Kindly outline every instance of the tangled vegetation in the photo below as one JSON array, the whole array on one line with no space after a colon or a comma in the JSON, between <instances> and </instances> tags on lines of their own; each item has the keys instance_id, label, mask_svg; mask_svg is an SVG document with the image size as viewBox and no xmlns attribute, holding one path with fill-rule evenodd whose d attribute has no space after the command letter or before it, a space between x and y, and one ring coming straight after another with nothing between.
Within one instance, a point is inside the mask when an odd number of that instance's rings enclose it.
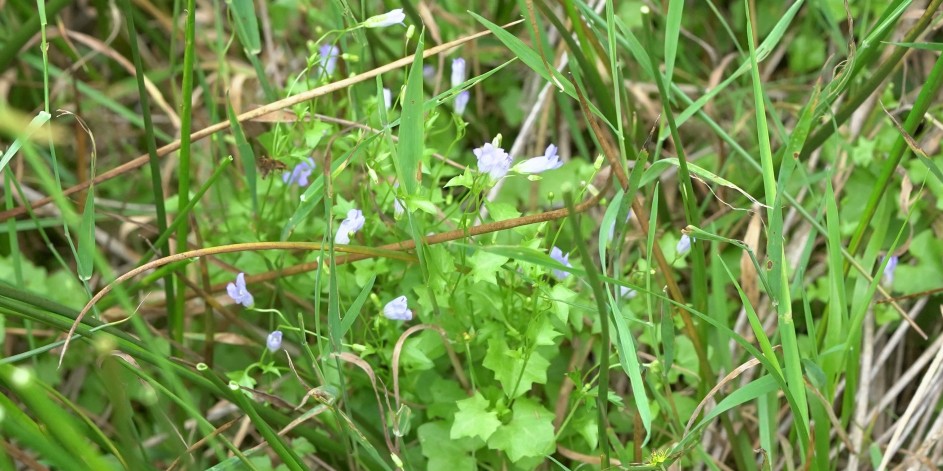
<instances>
[{"instance_id":1,"label":"tangled vegetation","mask_svg":"<svg viewBox=\"0 0 943 471\"><path fill-rule=\"evenodd\" d=\"M0 343L0 470L91 469L413 470L634 469L766 470L937 469L943 466L943 328L940 323L943 262L942 43L937 41L942 0L803 1L537 0L482 2L407 0L166 0L68 1L0 0Z\"/></svg>"}]
</instances>

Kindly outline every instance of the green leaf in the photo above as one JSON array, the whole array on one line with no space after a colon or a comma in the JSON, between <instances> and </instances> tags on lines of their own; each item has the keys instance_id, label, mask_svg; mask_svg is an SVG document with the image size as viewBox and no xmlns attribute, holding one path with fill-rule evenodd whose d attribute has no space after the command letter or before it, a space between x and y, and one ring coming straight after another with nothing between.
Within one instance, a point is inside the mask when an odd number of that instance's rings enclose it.
<instances>
[{"instance_id":1,"label":"green leaf","mask_svg":"<svg viewBox=\"0 0 943 471\"><path fill-rule=\"evenodd\" d=\"M240 41L248 54L255 55L261 51L261 42L257 18L254 9L253 0L228 0L227 2L230 6L237 35Z\"/></svg>"},{"instance_id":2,"label":"green leaf","mask_svg":"<svg viewBox=\"0 0 943 471\"><path fill-rule=\"evenodd\" d=\"M554 313L559 320L563 323L568 322L570 310L570 304L575 301L578 296L578 294L561 284L557 284L550 290L550 300L551 298ZM574 325L579 326L582 324L580 323L574 323Z\"/></svg>"},{"instance_id":3,"label":"green leaf","mask_svg":"<svg viewBox=\"0 0 943 471\"><path fill-rule=\"evenodd\" d=\"M766 207L747 192L731 182L707 170L687 161L687 166L691 174L715 184L721 185L734 190L740 193L753 203ZM666 158L654 162L645 172L642 177L641 185L644 186L654 180L670 166L681 166L677 158Z\"/></svg>"},{"instance_id":4,"label":"green leaf","mask_svg":"<svg viewBox=\"0 0 943 471\"><path fill-rule=\"evenodd\" d=\"M407 207L411 212L417 209L434 216L438 214L438 210L434 203L426 199L415 197L407 198L406 203Z\"/></svg>"},{"instance_id":5,"label":"green leaf","mask_svg":"<svg viewBox=\"0 0 943 471\"><path fill-rule=\"evenodd\" d=\"M482 365L494 372L496 379L500 382L505 393L511 399L522 395L529 391L534 383L544 384L547 380L546 373L551 363L537 352L533 352L527 357L519 350L510 350L504 339L491 339Z\"/></svg>"},{"instance_id":6,"label":"green leaf","mask_svg":"<svg viewBox=\"0 0 943 471\"><path fill-rule=\"evenodd\" d=\"M447 469L451 471L473 471L477 469L474 458L468 453L477 448L472 439L465 439L457 440L449 438L449 425L444 421L426 422L417 429L420 445L422 449L422 453L428 460L426 469L431 470Z\"/></svg>"},{"instance_id":7,"label":"green leaf","mask_svg":"<svg viewBox=\"0 0 943 471\"><path fill-rule=\"evenodd\" d=\"M0 158L0 173L2 173L7 164L16 154L24 142L28 140L51 118L50 114L44 111L40 111L31 121L27 127L13 142L4 152Z\"/></svg>"},{"instance_id":8,"label":"green leaf","mask_svg":"<svg viewBox=\"0 0 943 471\"><path fill-rule=\"evenodd\" d=\"M563 334L554 330L550 321L547 317L543 317L536 326L537 333L530 338L533 338L534 345L539 346L552 346L556 345L554 339Z\"/></svg>"},{"instance_id":9,"label":"green leaf","mask_svg":"<svg viewBox=\"0 0 943 471\"><path fill-rule=\"evenodd\" d=\"M475 282L486 281L496 285L496 273L503 265L509 261L508 257L484 251L477 251L469 260L469 264L473 267L472 272L472 277Z\"/></svg>"},{"instance_id":10,"label":"green leaf","mask_svg":"<svg viewBox=\"0 0 943 471\"><path fill-rule=\"evenodd\" d=\"M495 431L502 425L495 411L489 411L489 402L477 390L474 396L457 402L459 411L455 414L449 437L454 440L469 437L477 437L484 441L488 440Z\"/></svg>"},{"instance_id":11,"label":"green leaf","mask_svg":"<svg viewBox=\"0 0 943 471\"><path fill-rule=\"evenodd\" d=\"M943 279L943 244L932 233L930 228L920 233L912 240L909 251L917 260L917 264L901 263L895 271L894 285L906 293L915 293L932 289L939 287L939 280Z\"/></svg>"},{"instance_id":12,"label":"green leaf","mask_svg":"<svg viewBox=\"0 0 943 471\"><path fill-rule=\"evenodd\" d=\"M513 405L513 417L510 423L500 428L493 434L488 442L488 448L504 451L511 460L515 462L525 458L541 457L552 453L554 449L554 439L553 414L538 403L526 398L520 398Z\"/></svg>"},{"instance_id":13,"label":"green leaf","mask_svg":"<svg viewBox=\"0 0 943 471\"><path fill-rule=\"evenodd\" d=\"M680 33L681 21L684 4L684 0L675 0L669 2L666 20L665 43L664 53L665 73L665 83L672 83L672 73L674 68Z\"/></svg>"},{"instance_id":14,"label":"green leaf","mask_svg":"<svg viewBox=\"0 0 943 471\"><path fill-rule=\"evenodd\" d=\"M88 190L85 204L78 234L77 261L77 273L80 280L87 281L91 279L94 269L94 254L96 249L95 232L95 201L94 192L95 186L91 185ZM92 175L94 178L94 167L93 165Z\"/></svg>"},{"instance_id":15,"label":"green leaf","mask_svg":"<svg viewBox=\"0 0 943 471\"><path fill-rule=\"evenodd\" d=\"M904 42L885 42L886 44L890 44L901 47L905 47L924 50L933 51L943 51L943 43L938 43L930 42L926 43Z\"/></svg>"},{"instance_id":16,"label":"green leaf","mask_svg":"<svg viewBox=\"0 0 943 471\"><path fill-rule=\"evenodd\" d=\"M517 218L521 216L522 213L513 205L504 203L485 202L492 219L495 221L499 221Z\"/></svg>"},{"instance_id":17,"label":"green leaf","mask_svg":"<svg viewBox=\"0 0 943 471\"><path fill-rule=\"evenodd\" d=\"M397 155L394 161L397 173L398 180L402 183L407 195L415 195L420 187L417 178L419 167L423 154L424 143L423 100L423 62L422 57L424 45L423 34L420 33L414 60L407 78L404 97L402 104L403 108L399 133L399 145Z\"/></svg>"},{"instance_id":18,"label":"green leaf","mask_svg":"<svg viewBox=\"0 0 943 471\"><path fill-rule=\"evenodd\" d=\"M446 188L455 186L459 186L467 188L472 188L474 181L474 176L467 167L463 174L456 176L452 178L447 182L445 186Z\"/></svg>"},{"instance_id":19,"label":"green leaf","mask_svg":"<svg viewBox=\"0 0 943 471\"><path fill-rule=\"evenodd\" d=\"M365 284L359 295L350 306L341 322L338 335L342 338L349 330L362 311L363 304L364 304L371 291L376 278L375 273Z\"/></svg>"},{"instance_id":20,"label":"green leaf","mask_svg":"<svg viewBox=\"0 0 943 471\"><path fill-rule=\"evenodd\" d=\"M818 35L810 33L801 33L788 45L788 54L790 69L800 73L806 73L815 71L821 68L825 62L825 52L828 48L824 38Z\"/></svg>"}]
</instances>

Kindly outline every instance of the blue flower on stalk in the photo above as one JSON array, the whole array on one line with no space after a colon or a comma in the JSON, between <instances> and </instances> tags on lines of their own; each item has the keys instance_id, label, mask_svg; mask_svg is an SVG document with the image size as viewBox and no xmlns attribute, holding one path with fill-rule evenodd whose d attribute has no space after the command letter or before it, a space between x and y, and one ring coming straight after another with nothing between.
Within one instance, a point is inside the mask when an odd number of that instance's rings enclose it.
<instances>
[{"instance_id":1,"label":"blue flower on stalk","mask_svg":"<svg viewBox=\"0 0 943 471\"><path fill-rule=\"evenodd\" d=\"M436 71L434 66L427 64L423 66L423 77L427 80L431 80L435 77Z\"/></svg>"},{"instance_id":2,"label":"blue flower on stalk","mask_svg":"<svg viewBox=\"0 0 943 471\"><path fill-rule=\"evenodd\" d=\"M502 148L490 143L485 143L481 148L477 148L472 151L477 158L479 171L490 175L492 179L498 180L505 176L509 171L512 159L510 155Z\"/></svg>"},{"instance_id":3,"label":"blue flower on stalk","mask_svg":"<svg viewBox=\"0 0 943 471\"><path fill-rule=\"evenodd\" d=\"M678 256L686 254L691 248L691 244L694 239L690 238L687 234L683 234L677 243L676 248L676 252Z\"/></svg>"},{"instance_id":4,"label":"blue flower on stalk","mask_svg":"<svg viewBox=\"0 0 943 471\"><path fill-rule=\"evenodd\" d=\"M562 250L555 246L551 248L550 257L561 264L567 267L572 268L572 266L568 260L569 254L563 254ZM556 269L553 269L552 272L554 277L561 281L571 275L568 272Z\"/></svg>"},{"instance_id":5,"label":"blue flower on stalk","mask_svg":"<svg viewBox=\"0 0 943 471\"><path fill-rule=\"evenodd\" d=\"M283 333L279 330L275 330L269 334L267 338L266 345L269 350L274 353L278 351L281 347L283 337Z\"/></svg>"},{"instance_id":6,"label":"blue flower on stalk","mask_svg":"<svg viewBox=\"0 0 943 471\"><path fill-rule=\"evenodd\" d=\"M241 272L237 275L235 283L231 282L227 284L227 293L237 304L241 304L245 307L251 307L254 303L254 299L251 293L246 289L245 274Z\"/></svg>"},{"instance_id":7,"label":"blue flower on stalk","mask_svg":"<svg viewBox=\"0 0 943 471\"><path fill-rule=\"evenodd\" d=\"M396 24L400 24L404 25L403 20L404 22L406 16L402 8L399 8L383 14L374 16L367 19L362 23L362 26L368 28L381 28L391 26Z\"/></svg>"},{"instance_id":8,"label":"blue flower on stalk","mask_svg":"<svg viewBox=\"0 0 943 471\"><path fill-rule=\"evenodd\" d=\"M621 286L620 289L620 297L627 299L633 299L638 295L637 291L629 287Z\"/></svg>"},{"instance_id":9,"label":"blue flower on stalk","mask_svg":"<svg viewBox=\"0 0 943 471\"><path fill-rule=\"evenodd\" d=\"M456 87L462 84L466 79L466 66L464 58L457 58L452 61L451 78L451 87Z\"/></svg>"},{"instance_id":10,"label":"blue flower on stalk","mask_svg":"<svg viewBox=\"0 0 943 471\"><path fill-rule=\"evenodd\" d=\"M466 81L466 64L464 58L457 58L452 61L451 82L451 87L457 87ZM454 100L454 110L456 114L461 115L466 108L470 98L470 94L468 90L465 90L458 93Z\"/></svg>"},{"instance_id":11,"label":"blue flower on stalk","mask_svg":"<svg viewBox=\"0 0 943 471\"><path fill-rule=\"evenodd\" d=\"M365 221L365 219L361 211L357 209L351 209L347 214L347 216L340 224L335 237L335 244L350 244L350 236L354 234L363 228Z\"/></svg>"},{"instance_id":12,"label":"blue flower on stalk","mask_svg":"<svg viewBox=\"0 0 943 471\"><path fill-rule=\"evenodd\" d=\"M899 257L895 255L891 255L888 259L883 274L883 280L885 285L889 286L893 284L895 271L898 265L899 261ZM884 261L882 258L882 264Z\"/></svg>"},{"instance_id":13,"label":"blue flower on stalk","mask_svg":"<svg viewBox=\"0 0 943 471\"><path fill-rule=\"evenodd\" d=\"M389 320L408 321L412 319L412 311L408 309L408 302L406 296L400 296L386 304L383 309L383 315Z\"/></svg>"},{"instance_id":14,"label":"blue flower on stalk","mask_svg":"<svg viewBox=\"0 0 943 471\"><path fill-rule=\"evenodd\" d=\"M284 183L288 185L295 184L302 187L305 187L309 185L309 177L315 168L316 166L314 159L309 157L295 166L290 173L283 173L282 177Z\"/></svg>"},{"instance_id":15,"label":"blue flower on stalk","mask_svg":"<svg viewBox=\"0 0 943 471\"><path fill-rule=\"evenodd\" d=\"M526 160L515 166L515 170L520 173L526 173L535 174L561 167L563 163L557 154L557 147L551 143L546 149L544 155Z\"/></svg>"},{"instance_id":16,"label":"blue flower on stalk","mask_svg":"<svg viewBox=\"0 0 943 471\"><path fill-rule=\"evenodd\" d=\"M340 55L340 50L335 45L326 44L319 47L319 64L321 73L325 76L332 76L336 68L337 62Z\"/></svg>"},{"instance_id":17,"label":"blue flower on stalk","mask_svg":"<svg viewBox=\"0 0 943 471\"><path fill-rule=\"evenodd\" d=\"M383 93L383 97L385 108L388 110L392 108L392 96L391 91L387 88L383 88L382 93Z\"/></svg>"},{"instance_id":18,"label":"blue flower on stalk","mask_svg":"<svg viewBox=\"0 0 943 471\"><path fill-rule=\"evenodd\" d=\"M467 89L457 94L454 100L454 112L458 115L462 115L467 107L470 99L470 93Z\"/></svg>"}]
</instances>

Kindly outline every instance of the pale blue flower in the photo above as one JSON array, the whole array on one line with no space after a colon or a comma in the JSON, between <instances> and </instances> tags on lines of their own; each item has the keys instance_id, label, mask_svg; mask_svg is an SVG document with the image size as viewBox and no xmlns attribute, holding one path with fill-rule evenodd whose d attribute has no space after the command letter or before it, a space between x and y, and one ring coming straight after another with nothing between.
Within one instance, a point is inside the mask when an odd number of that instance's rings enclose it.
<instances>
[{"instance_id":1,"label":"pale blue flower","mask_svg":"<svg viewBox=\"0 0 943 471\"><path fill-rule=\"evenodd\" d=\"M559 160L557 153L557 147L551 143L545 151L544 155L526 160L515 166L515 170L520 173L529 173L534 174L543 172L549 170L556 169L562 166L563 162Z\"/></svg>"},{"instance_id":2,"label":"pale blue flower","mask_svg":"<svg viewBox=\"0 0 943 471\"><path fill-rule=\"evenodd\" d=\"M347 214L347 216L339 225L335 238L335 244L350 244L350 236L354 234L363 228L365 221L365 219L361 211L357 209L351 209Z\"/></svg>"},{"instance_id":3,"label":"pale blue flower","mask_svg":"<svg viewBox=\"0 0 943 471\"><path fill-rule=\"evenodd\" d=\"M883 274L883 280L885 284L889 286L893 284L895 271L898 265L899 261L899 257L895 255L891 255L887 261ZM884 261L882 258L882 264Z\"/></svg>"},{"instance_id":4,"label":"pale blue flower","mask_svg":"<svg viewBox=\"0 0 943 471\"><path fill-rule=\"evenodd\" d=\"M268 335L266 343L267 348L273 353L278 351L281 347L283 337L283 333L279 330L275 330Z\"/></svg>"},{"instance_id":5,"label":"pale blue flower","mask_svg":"<svg viewBox=\"0 0 943 471\"><path fill-rule=\"evenodd\" d=\"M406 16L402 8L399 8L383 14L374 16L367 19L362 23L363 27L370 28L382 28L397 24L404 24L403 22Z\"/></svg>"},{"instance_id":6,"label":"pale blue flower","mask_svg":"<svg viewBox=\"0 0 943 471\"><path fill-rule=\"evenodd\" d=\"M383 309L383 315L389 320L408 321L412 319L412 311L408 309L407 303L408 303L406 296L400 296L386 304Z\"/></svg>"},{"instance_id":7,"label":"pale blue flower","mask_svg":"<svg viewBox=\"0 0 943 471\"><path fill-rule=\"evenodd\" d=\"M340 51L338 47L326 43L319 48L319 58L320 72L326 76L332 76L336 68L337 62L340 55Z\"/></svg>"},{"instance_id":8,"label":"pale blue flower","mask_svg":"<svg viewBox=\"0 0 943 471\"><path fill-rule=\"evenodd\" d=\"M283 173L282 177L285 184L289 185L293 184L297 184L298 186L305 187L309 185L309 177L315 168L316 166L315 161L309 157L295 166L290 173Z\"/></svg>"},{"instance_id":9,"label":"pale blue flower","mask_svg":"<svg viewBox=\"0 0 943 471\"><path fill-rule=\"evenodd\" d=\"M572 266L568 260L569 254L563 254L562 250L555 246L551 248L550 257L554 260L567 267L572 268ZM562 280L570 276L570 273L562 270L554 269L552 271L554 278L555 276L558 280Z\"/></svg>"},{"instance_id":10,"label":"pale blue flower","mask_svg":"<svg viewBox=\"0 0 943 471\"><path fill-rule=\"evenodd\" d=\"M427 64L423 66L423 76L426 80L430 80L434 78L436 73L435 68L434 66Z\"/></svg>"},{"instance_id":11,"label":"pale blue flower","mask_svg":"<svg viewBox=\"0 0 943 471\"><path fill-rule=\"evenodd\" d=\"M466 66L464 58L457 58L452 61L451 78L451 87L453 88L458 86L462 84L466 79Z\"/></svg>"},{"instance_id":12,"label":"pale blue flower","mask_svg":"<svg viewBox=\"0 0 943 471\"><path fill-rule=\"evenodd\" d=\"M620 297L627 299L633 299L638 295L637 291L629 287L621 286L620 289Z\"/></svg>"},{"instance_id":13,"label":"pale blue flower","mask_svg":"<svg viewBox=\"0 0 943 471\"><path fill-rule=\"evenodd\" d=\"M676 253L680 256L686 254L690 250L693 239L686 234L683 234L677 243L676 248Z\"/></svg>"},{"instance_id":14,"label":"pale blue flower","mask_svg":"<svg viewBox=\"0 0 943 471\"><path fill-rule=\"evenodd\" d=\"M245 274L241 272L237 275L235 283L231 282L227 284L227 293L237 304L241 304L245 307L251 307L254 303L254 299L251 293L246 289Z\"/></svg>"},{"instance_id":15,"label":"pale blue flower","mask_svg":"<svg viewBox=\"0 0 943 471\"><path fill-rule=\"evenodd\" d=\"M472 151L477 158L479 171L490 175L492 179L497 180L503 177L508 173L512 159L510 155L501 148L496 146L491 143L485 143L481 148L477 148Z\"/></svg>"},{"instance_id":16,"label":"pale blue flower","mask_svg":"<svg viewBox=\"0 0 943 471\"><path fill-rule=\"evenodd\" d=\"M391 91L387 88L383 88L383 94L384 104L387 110L391 109L392 105L392 96Z\"/></svg>"},{"instance_id":17,"label":"pale blue flower","mask_svg":"<svg viewBox=\"0 0 943 471\"><path fill-rule=\"evenodd\" d=\"M454 100L454 112L458 115L462 115L464 112L469 102L470 98L470 93L467 89L457 94Z\"/></svg>"}]
</instances>

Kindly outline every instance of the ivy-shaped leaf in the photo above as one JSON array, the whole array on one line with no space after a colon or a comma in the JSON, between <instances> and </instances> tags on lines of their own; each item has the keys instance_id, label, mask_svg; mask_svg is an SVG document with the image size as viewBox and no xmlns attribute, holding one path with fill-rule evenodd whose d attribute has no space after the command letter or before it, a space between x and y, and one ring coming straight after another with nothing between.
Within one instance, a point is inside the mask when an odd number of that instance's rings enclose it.
<instances>
[{"instance_id":1,"label":"ivy-shaped leaf","mask_svg":"<svg viewBox=\"0 0 943 471\"><path fill-rule=\"evenodd\" d=\"M474 282L486 281L492 284L496 284L496 273L504 264L508 262L509 258L482 250L478 250L469 260L469 264L473 267L471 274Z\"/></svg>"},{"instance_id":2,"label":"ivy-shaped leaf","mask_svg":"<svg viewBox=\"0 0 943 471\"><path fill-rule=\"evenodd\" d=\"M540 346L556 346L555 338L560 337L561 333L554 330L550 320L546 317L545 317L538 322L536 329L536 334L532 336L535 345Z\"/></svg>"},{"instance_id":3,"label":"ivy-shaped leaf","mask_svg":"<svg viewBox=\"0 0 943 471\"><path fill-rule=\"evenodd\" d=\"M489 402L477 390L474 396L457 402L460 411L455 414L450 433L450 439L456 439L468 437L478 437L485 441L501 426L501 422L494 411L489 411Z\"/></svg>"},{"instance_id":4,"label":"ivy-shaped leaf","mask_svg":"<svg viewBox=\"0 0 943 471\"><path fill-rule=\"evenodd\" d=\"M547 380L546 373L550 363L536 351L526 357L520 350L510 350L503 339L492 339L489 343L488 350L482 365L494 372L496 379L500 382L505 393L510 398L520 396L529 391L534 383L544 384Z\"/></svg>"},{"instance_id":5,"label":"ivy-shaped leaf","mask_svg":"<svg viewBox=\"0 0 943 471\"><path fill-rule=\"evenodd\" d=\"M542 457L554 451L554 439L553 414L538 403L526 398L520 398L512 405L513 415L510 423L499 428L491 437L488 442L488 448L504 451L511 460L516 462L526 458Z\"/></svg>"},{"instance_id":6,"label":"ivy-shaped leaf","mask_svg":"<svg viewBox=\"0 0 943 471\"><path fill-rule=\"evenodd\" d=\"M434 470L447 469L451 471L477 470L475 460L469 452L477 448L472 439L453 440L449 436L449 424L442 421L427 422L418 428L417 432L423 455L428 459L427 470Z\"/></svg>"}]
</instances>

